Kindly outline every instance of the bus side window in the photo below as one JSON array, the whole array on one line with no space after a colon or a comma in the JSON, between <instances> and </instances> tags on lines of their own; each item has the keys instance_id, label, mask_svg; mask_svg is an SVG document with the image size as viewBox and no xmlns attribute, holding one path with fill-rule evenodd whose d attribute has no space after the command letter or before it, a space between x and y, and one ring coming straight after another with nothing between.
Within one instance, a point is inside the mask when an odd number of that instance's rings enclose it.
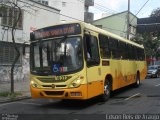
<instances>
[{"instance_id":1,"label":"bus side window","mask_svg":"<svg viewBox=\"0 0 160 120\"><path fill-rule=\"evenodd\" d=\"M119 59L118 50L118 40L114 39L115 38L110 38L109 41L109 49L111 52L111 58L115 59Z\"/></svg>"},{"instance_id":2,"label":"bus side window","mask_svg":"<svg viewBox=\"0 0 160 120\"><path fill-rule=\"evenodd\" d=\"M93 65L91 66L95 65L99 65L100 61L99 53L98 44L97 38L93 36L89 35L85 35L86 49L87 62L89 66Z\"/></svg>"},{"instance_id":3,"label":"bus side window","mask_svg":"<svg viewBox=\"0 0 160 120\"><path fill-rule=\"evenodd\" d=\"M127 49L126 51L127 47L126 43L125 43L121 41L119 41L118 45L119 55L120 59L126 59L127 57Z\"/></svg>"},{"instance_id":4,"label":"bus side window","mask_svg":"<svg viewBox=\"0 0 160 120\"><path fill-rule=\"evenodd\" d=\"M138 59L139 61L143 60L144 56L143 58L144 55L144 51L143 53L144 50L140 48L137 48L138 54Z\"/></svg>"},{"instance_id":5,"label":"bus side window","mask_svg":"<svg viewBox=\"0 0 160 120\"><path fill-rule=\"evenodd\" d=\"M86 52L87 56L87 59L90 59L92 55L91 52L91 41L90 43L91 39L89 35L85 35L85 40L86 46L86 50L87 54Z\"/></svg>"},{"instance_id":6,"label":"bus side window","mask_svg":"<svg viewBox=\"0 0 160 120\"><path fill-rule=\"evenodd\" d=\"M109 49L109 41L108 36L105 36L101 34L99 34L99 39L100 49L100 53L102 58L110 58L111 57L111 53Z\"/></svg>"}]
</instances>

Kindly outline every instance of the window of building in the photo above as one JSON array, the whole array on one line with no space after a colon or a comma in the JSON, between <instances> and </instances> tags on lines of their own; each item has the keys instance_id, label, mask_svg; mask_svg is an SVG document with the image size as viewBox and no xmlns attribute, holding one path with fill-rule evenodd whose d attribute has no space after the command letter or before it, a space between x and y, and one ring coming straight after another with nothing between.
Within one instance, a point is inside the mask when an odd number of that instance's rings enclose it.
<instances>
[{"instance_id":1,"label":"window of building","mask_svg":"<svg viewBox=\"0 0 160 120\"><path fill-rule=\"evenodd\" d=\"M99 28L103 28L103 26L101 25L94 25Z\"/></svg>"},{"instance_id":2,"label":"window of building","mask_svg":"<svg viewBox=\"0 0 160 120\"><path fill-rule=\"evenodd\" d=\"M5 6L2 12L2 17L1 24L2 26L13 27L13 26L17 19L19 14L19 10L17 9L13 9L12 7L6 6ZM17 29L22 29L23 27L23 10L21 10L21 14L22 13L20 18L16 26Z\"/></svg>"},{"instance_id":3,"label":"window of building","mask_svg":"<svg viewBox=\"0 0 160 120\"><path fill-rule=\"evenodd\" d=\"M130 26L130 33L135 34L136 34L136 28L134 26Z\"/></svg>"},{"instance_id":4,"label":"window of building","mask_svg":"<svg viewBox=\"0 0 160 120\"><path fill-rule=\"evenodd\" d=\"M66 7L66 2L62 2L62 7Z\"/></svg>"},{"instance_id":5,"label":"window of building","mask_svg":"<svg viewBox=\"0 0 160 120\"><path fill-rule=\"evenodd\" d=\"M13 62L17 54L12 44L10 43L8 43L0 42L0 65L11 65ZM21 56L20 56L16 64L19 65L20 65L22 60L21 61ZM18 46L18 47L20 51L20 54L22 50L20 46Z\"/></svg>"},{"instance_id":6,"label":"window of building","mask_svg":"<svg viewBox=\"0 0 160 120\"><path fill-rule=\"evenodd\" d=\"M48 1L42 1L42 4L47 5L48 5Z\"/></svg>"}]
</instances>

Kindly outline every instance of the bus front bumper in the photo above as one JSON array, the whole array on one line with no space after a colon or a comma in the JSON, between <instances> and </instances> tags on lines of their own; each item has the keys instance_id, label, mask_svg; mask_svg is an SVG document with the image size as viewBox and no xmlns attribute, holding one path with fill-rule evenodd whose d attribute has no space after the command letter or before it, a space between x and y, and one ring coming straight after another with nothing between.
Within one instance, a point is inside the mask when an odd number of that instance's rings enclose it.
<instances>
[{"instance_id":1,"label":"bus front bumper","mask_svg":"<svg viewBox=\"0 0 160 120\"><path fill-rule=\"evenodd\" d=\"M82 85L76 88L59 89L47 89L39 88L35 88L31 86L30 87L31 94L32 98L46 98L61 99L87 99L87 85Z\"/></svg>"}]
</instances>

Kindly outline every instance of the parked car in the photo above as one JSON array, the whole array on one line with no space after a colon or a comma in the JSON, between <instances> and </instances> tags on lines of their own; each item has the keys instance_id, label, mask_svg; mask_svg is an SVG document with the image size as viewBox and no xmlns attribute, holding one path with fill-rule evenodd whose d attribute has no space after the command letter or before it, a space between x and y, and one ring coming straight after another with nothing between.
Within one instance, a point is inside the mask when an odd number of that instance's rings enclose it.
<instances>
[{"instance_id":1,"label":"parked car","mask_svg":"<svg viewBox=\"0 0 160 120\"><path fill-rule=\"evenodd\" d=\"M152 66L148 66L147 77L153 78L154 76L156 78L160 77L160 66L158 65L154 65Z\"/></svg>"}]
</instances>

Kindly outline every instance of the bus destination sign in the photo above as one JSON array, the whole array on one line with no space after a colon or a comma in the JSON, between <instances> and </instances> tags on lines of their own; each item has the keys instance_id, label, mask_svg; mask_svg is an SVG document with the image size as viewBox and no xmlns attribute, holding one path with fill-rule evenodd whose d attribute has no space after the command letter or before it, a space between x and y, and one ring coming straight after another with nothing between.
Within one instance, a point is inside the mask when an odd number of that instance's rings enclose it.
<instances>
[{"instance_id":1,"label":"bus destination sign","mask_svg":"<svg viewBox=\"0 0 160 120\"><path fill-rule=\"evenodd\" d=\"M53 26L40 29L35 31L30 34L31 40L35 40L48 38L55 37L70 35L76 35L81 33L81 31L80 24L75 23L73 24L68 24Z\"/></svg>"}]
</instances>

